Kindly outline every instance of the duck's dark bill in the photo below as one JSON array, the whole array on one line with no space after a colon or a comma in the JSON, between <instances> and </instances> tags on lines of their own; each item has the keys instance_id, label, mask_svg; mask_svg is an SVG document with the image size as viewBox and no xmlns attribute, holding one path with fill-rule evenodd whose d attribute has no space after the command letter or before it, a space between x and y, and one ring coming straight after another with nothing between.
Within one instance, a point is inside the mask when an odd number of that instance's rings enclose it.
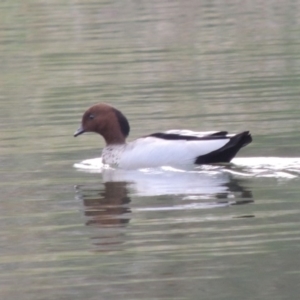
<instances>
[{"instance_id":1,"label":"duck's dark bill","mask_svg":"<svg viewBox=\"0 0 300 300\"><path fill-rule=\"evenodd\" d=\"M78 137L77 136L84 133L85 132L83 128L81 127L77 129L74 133L74 137Z\"/></svg>"}]
</instances>

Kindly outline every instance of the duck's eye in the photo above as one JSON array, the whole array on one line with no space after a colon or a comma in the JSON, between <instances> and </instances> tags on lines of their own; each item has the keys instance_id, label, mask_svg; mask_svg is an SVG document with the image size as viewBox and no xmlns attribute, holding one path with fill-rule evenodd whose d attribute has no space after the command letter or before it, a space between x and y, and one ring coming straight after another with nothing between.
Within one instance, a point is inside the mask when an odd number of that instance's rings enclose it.
<instances>
[{"instance_id":1,"label":"duck's eye","mask_svg":"<svg viewBox=\"0 0 300 300\"><path fill-rule=\"evenodd\" d=\"M91 114L87 117L91 120L94 119L94 115L92 114Z\"/></svg>"}]
</instances>

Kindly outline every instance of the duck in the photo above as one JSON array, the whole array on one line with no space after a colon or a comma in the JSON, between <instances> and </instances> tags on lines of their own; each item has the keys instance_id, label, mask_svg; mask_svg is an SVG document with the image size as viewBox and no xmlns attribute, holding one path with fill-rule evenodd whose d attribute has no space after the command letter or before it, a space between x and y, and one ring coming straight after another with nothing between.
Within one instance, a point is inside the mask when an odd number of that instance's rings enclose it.
<instances>
[{"instance_id":1,"label":"duck","mask_svg":"<svg viewBox=\"0 0 300 300\"><path fill-rule=\"evenodd\" d=\"M102 151L102 160L103 164L114 168L127 169L139 169L160 167L164 166L177 167L184 166L188 167L200 165L223 163L229 163L241 148L252 142L252 138L249 131L245 131L235 134L230 134L226 131L219 131L197 132L189 130L171 130L149 134L130 142L125 141L130 131L130 126L128 120L121 111L108 104L103 103L99 103L92 106L85 111L82 117L81 126L74 132L74 138L86 132L93 132L101 135L104 139L106 144Z\"/></svg>"}]
</instances>

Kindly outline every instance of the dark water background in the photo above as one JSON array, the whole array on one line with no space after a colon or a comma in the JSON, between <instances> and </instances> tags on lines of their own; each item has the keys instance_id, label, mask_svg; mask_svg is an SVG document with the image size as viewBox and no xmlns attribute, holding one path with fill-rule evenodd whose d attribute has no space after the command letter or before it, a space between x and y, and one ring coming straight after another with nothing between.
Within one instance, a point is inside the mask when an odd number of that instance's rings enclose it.
<instances>
[{"instance_id":1,"label":"dark water background","mask_svg":"<svg viewBox=\"0 0 300 300\"><path fill-rule=\"evenodd\" d=\"M77 170L72 165L88 158L99 157L104 143L98 136L89 135L74 139L72 135L79 124L82 112L89 106L100 101L114 105L128 117L132 128L131 139L156 131L180 128L195 130L227 130L236 132L247 129L253 133L254 142L239 154L246 158L279 156L273 163L274 169L284 158L299 157L300 141L300 42L300 1L88 1L17 1L0 2L0 113L1 129L0 166L0 299L152 299L299 299L300 168L297 160L287 167L284 162L277 174L267 171L267 176L255 176L253 172L234 167L228 171L204 169L195 175L185 174L174 179L171 171L138 175L139 181L122 173L119 180L106 179L101 174Z\"/></svg>"}]
</instances>

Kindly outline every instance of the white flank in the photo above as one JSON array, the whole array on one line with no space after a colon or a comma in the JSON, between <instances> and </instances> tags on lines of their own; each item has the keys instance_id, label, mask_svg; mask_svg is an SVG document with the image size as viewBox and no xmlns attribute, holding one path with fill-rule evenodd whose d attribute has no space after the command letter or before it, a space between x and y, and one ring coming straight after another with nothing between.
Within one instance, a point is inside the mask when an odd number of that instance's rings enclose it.
<instances>
[{"instance_id":1,"label":"white flank","mask_svg":"<svg viewBox=\"0 0 300 300\"><path fill-rule=\"evenodd\" d=\"M126 145L124 152L120 155L119 167L125 169L145 168L163 166L192 165L197 157L204 155L219 149L229 142L229 138L210 140L198 140L194 141L178 140L168 140L152 137L146 137L144 138L140 138Z\"/></svg>"}]
</instances>

